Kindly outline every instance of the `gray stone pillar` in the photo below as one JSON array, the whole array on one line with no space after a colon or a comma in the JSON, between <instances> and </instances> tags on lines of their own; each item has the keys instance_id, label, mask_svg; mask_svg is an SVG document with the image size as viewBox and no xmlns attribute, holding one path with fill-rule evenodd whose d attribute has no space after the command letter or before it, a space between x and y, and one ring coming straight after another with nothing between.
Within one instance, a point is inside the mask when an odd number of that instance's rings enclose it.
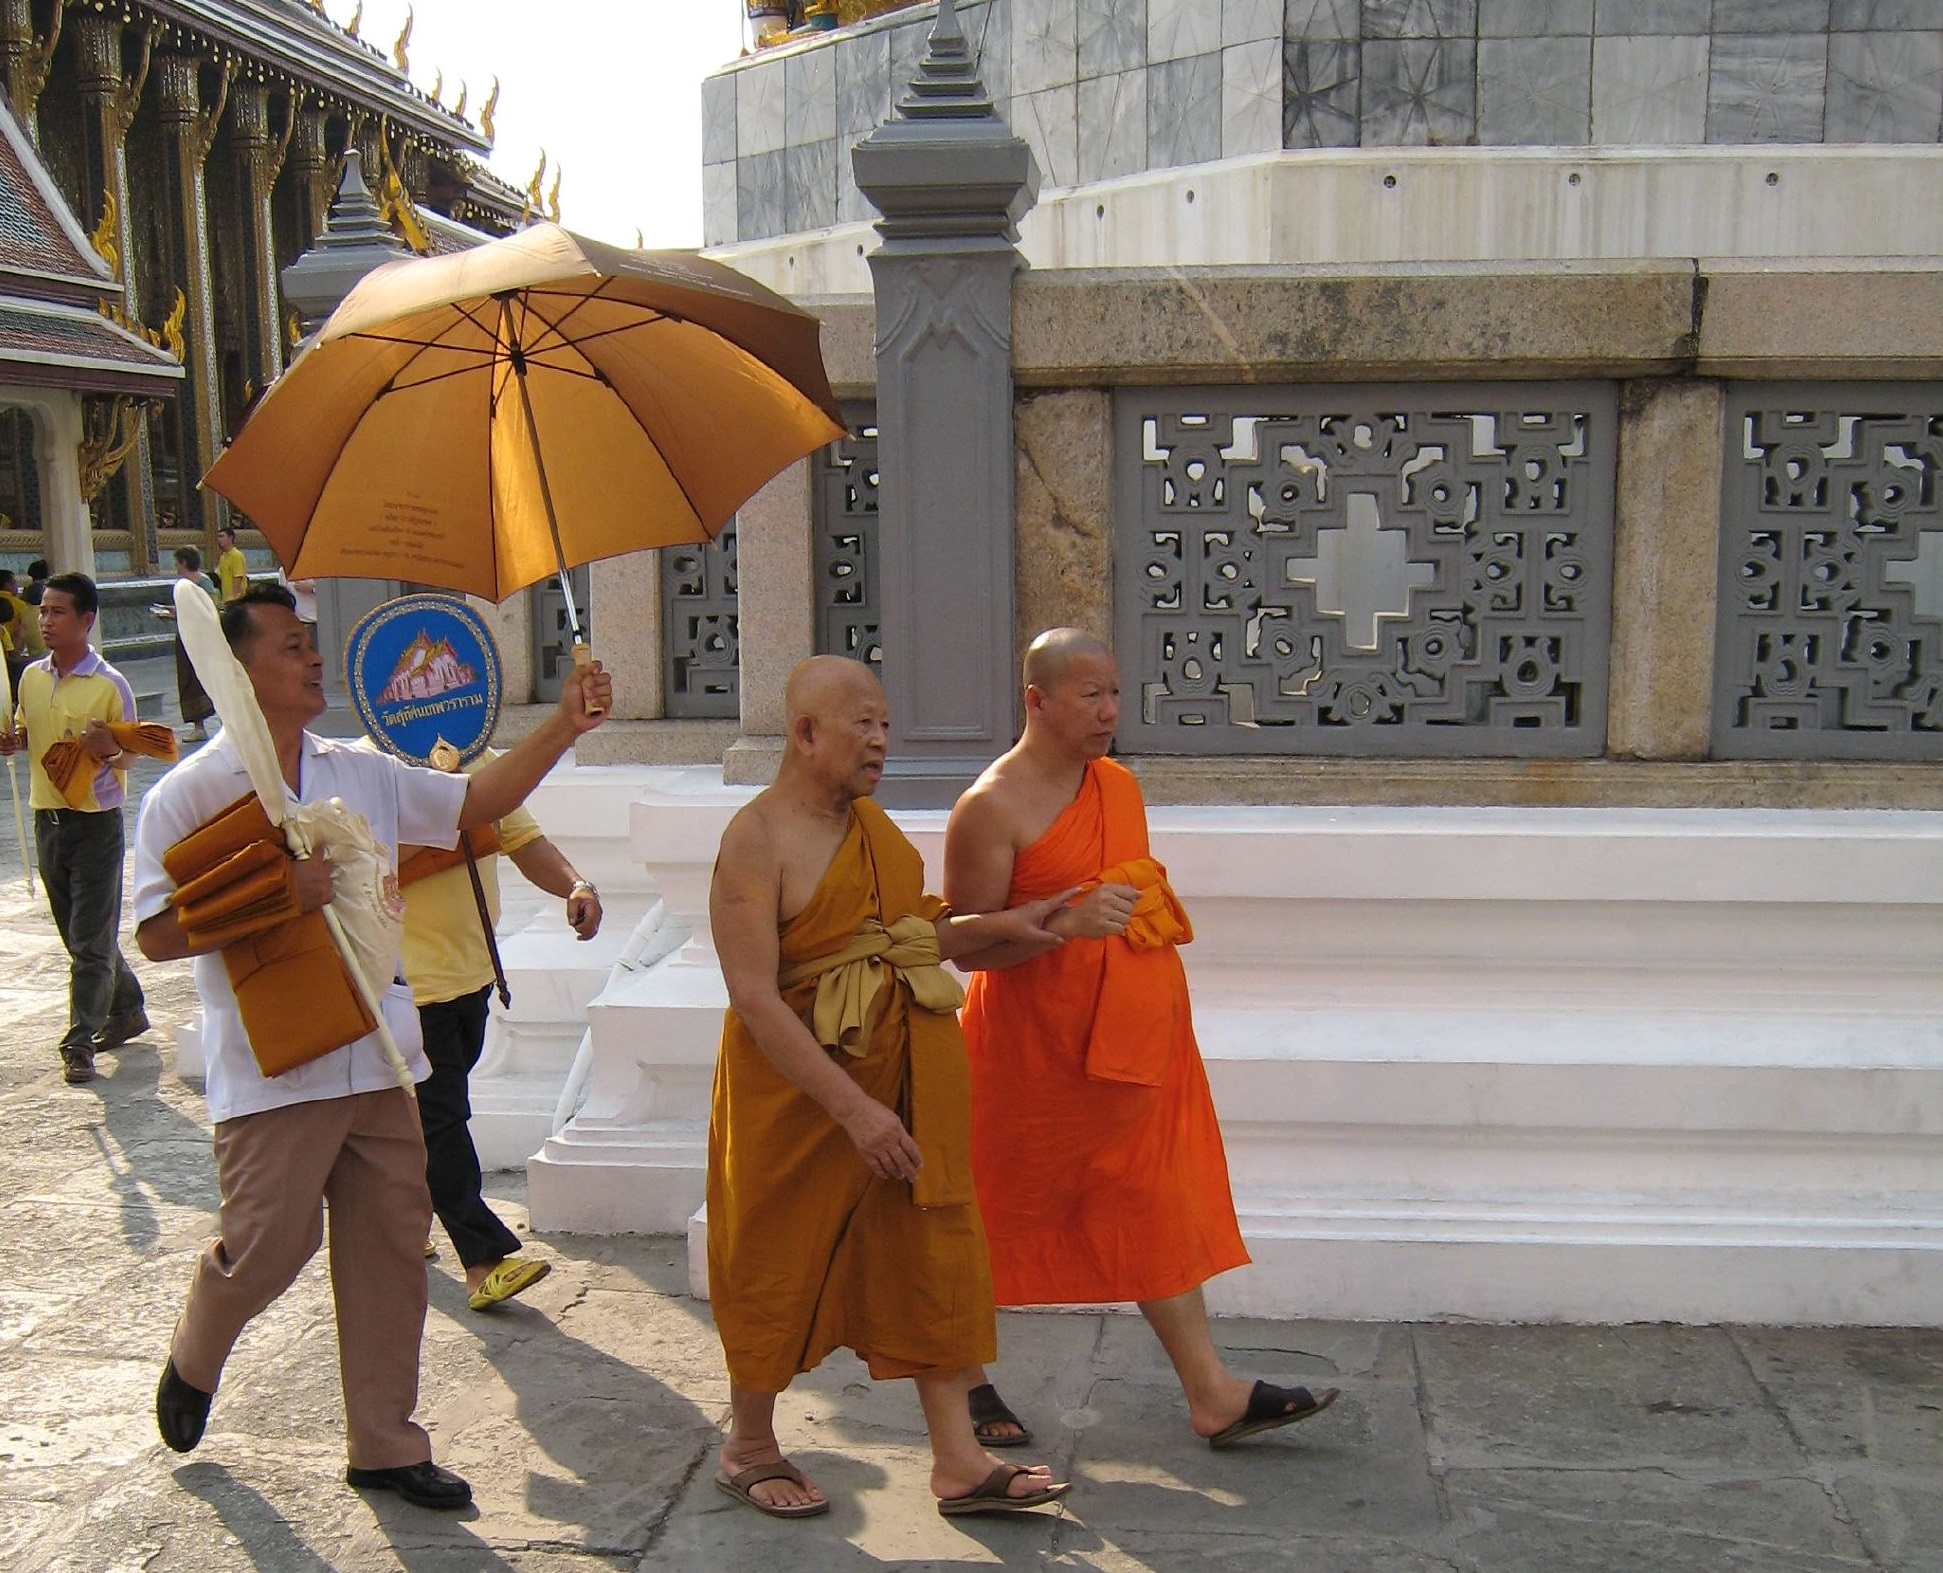
<instances>
[{"instance_id":1,"label":"gray stone pillar","mask_svg":"<svg viewBox=\"0 0 1943 1573\"><path fill-rule=\"evenodd\" d=\"M979 78L951 0L942 0L926 54L889 120L855 146L852 157L858 189L879 210L882 245L870 258L876 297L884 675L892 716L891 757L879 797L906 806L944 806L1014 739L1014 473L1011 356L1011 284L1020 265L1016 223L1035 201L1039 176L1030 149L1001 122Z\"/></svg>"},{"instance_id":2,"label":"gray stone pillar","mask_svg":"<svg viewBox=\"0 0 1943 1573\"><path fill-rule=\"evenodd\" d=\"M363 277L377 267L412 253L383 222L378 207L362 177L360 153L354 148L345 153L341 182L316 244L281 272L284 298L298 314L305 333L314 332ZM328 735L357 736L362 730L348 697L344 650L349 631L366 612L402 593L402 582L388 580L332 579L318 581L317 643L324 661L327 710L313 728Z\"/></svg>"}]
</instances>

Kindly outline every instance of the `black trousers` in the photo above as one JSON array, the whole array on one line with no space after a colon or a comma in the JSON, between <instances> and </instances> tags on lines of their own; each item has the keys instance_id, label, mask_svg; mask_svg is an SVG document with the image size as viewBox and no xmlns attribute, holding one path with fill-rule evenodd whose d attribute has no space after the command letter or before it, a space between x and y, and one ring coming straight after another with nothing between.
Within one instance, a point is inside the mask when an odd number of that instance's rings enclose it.
<instances>
[{"instance_id":1,"label":"black trousers","mask_svg":"<svg viewBox=\"0 0 1943 1573\"><path fill-rule=\"evenodd\" d=\"M132 1017L144 1008L144 993L118 947L124 849L123 816L119 809L95 812L38 809L35 813L37 859L52 913L70 960L70 1019L61 1050L90 1050L108 1021Z\"/></svg>"},{"instance_id":2,"label":"black trousers","mask_svg":"<svg viewBox=\"0 0 1943 1573\"><path fill-rule=\"evenodd\" d=\"M465 1267L496 1261L521 1250L521 1240L490 1210L483 1197L480 1164L470 1134L469 1075L481 1056L488 1014L490 985L451 1001L419 1006L425 1052L432 1068L430 1077L418 1085L417 1096L427 1155L427 1180L435 1212Z\"/></svg>"}]
</instances>

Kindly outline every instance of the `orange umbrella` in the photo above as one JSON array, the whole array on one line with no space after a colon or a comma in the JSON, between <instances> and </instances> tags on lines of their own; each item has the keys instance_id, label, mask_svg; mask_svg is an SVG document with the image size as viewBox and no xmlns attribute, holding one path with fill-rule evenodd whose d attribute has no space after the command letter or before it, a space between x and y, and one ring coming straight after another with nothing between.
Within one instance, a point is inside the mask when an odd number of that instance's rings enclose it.
<instances>
[{"instance_id":1,"label":"orange umbrella","mask_svg":"<svg viewBox=\"0 0 1943 1573\"><path fill-rule=\"evenodd\" d=\"M641 548L713 539L748 498L780 470L843 433L821 358L817 319L729 268L688 252L629 252L542 223L465 252L388 264L362 280L259 403L203 482L241 508L269 541L291 577L399 578L499 601L557 571ZM578 660L587 655L570 591L567 609Z\"/></svg>"}]
</instances>

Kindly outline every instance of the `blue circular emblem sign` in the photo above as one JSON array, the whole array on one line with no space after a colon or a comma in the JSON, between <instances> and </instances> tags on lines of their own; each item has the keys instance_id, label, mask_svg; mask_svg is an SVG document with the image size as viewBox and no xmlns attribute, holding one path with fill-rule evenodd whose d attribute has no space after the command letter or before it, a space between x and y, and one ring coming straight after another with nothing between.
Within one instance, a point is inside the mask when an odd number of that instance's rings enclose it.
<instances>
[{"instance_id":1,"label":"blue circular emblem sign","mask_svg":"<svg viewBox=\"0 0 1943 1573\"><path fill-rule=\"evenodd\" d=\"M502 692L500 659L489 630L473 608L459 596L415 592L384 604L362 618L351 631L346 648L347 684L365 730L384 750L412 763L450 769L483 753L498 721Z\"/></svg>"}]
</instances>

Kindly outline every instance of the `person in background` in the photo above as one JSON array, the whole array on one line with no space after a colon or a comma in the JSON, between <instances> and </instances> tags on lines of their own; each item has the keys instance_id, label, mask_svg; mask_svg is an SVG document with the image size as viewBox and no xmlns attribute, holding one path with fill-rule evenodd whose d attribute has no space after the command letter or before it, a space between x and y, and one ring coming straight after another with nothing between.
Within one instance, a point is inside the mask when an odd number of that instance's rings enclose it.
<instances>
[{"instance_id":1,"label":"person in background","mask_svg":"<svg viewBox=\"0 0 1943 1573\"><path fill-rule=\"evenodd\" d=\"M46 559L36 559L27 566L28 582L23 591L24 596L30 605L37 607L41 604L41 598L50 577L50 568Z\"/></svg>"},{"instance_id":2,"label":"person in background","mask_svg":"<svg viewBox=\"0 0 1943 1573\"><path fill-rule=\"evenodd\" d=\"M118 947L124 848L123 814L127 759L107 724L136 718L135 698L128 682L89 643L99 604L95 583L84 574L67 573L49 579L39 612L49 654L25 668L17 693L17 715L0 735L0 754L29 751L37 855L52 914L70 958L70 1018L60 1049L66 1083L77 1086L93 1080L95 1052L116 1047L150 1030L143 992ZM98 764L90 792L78 807L69 805L41 763L48 747L58 739L79 735Z\"/></svg>"},{"instance_id":3,"label":"person in background","mask_svg":"<svg viewBox=\"0 0 1943 1573\"><path fill-rule=\"evenodd\" d=\"M462 852L425 848L401 859L399 878L405 901L403 974L413 991L432 1075L418 1086L419 1113L427 1151L427 1178L434 1208L463 1265L470 1309L483 1312L521 1293L547 1275L549 1263L519 1258L521 1241L490 1208L483 1197L480 1163L470 1133L469 1077L483 1050L491 990L498 971ZM481 892L491 924L499 919L498 857L486 848L495 844L535 886L565 901L565 919L581 941L594 938L603 916L598 890L582 878L523 806L502 817L489 833L472 835Z\"/></svg>"},{"instance_id":4,"label":"person in background","mask_svg":"<svg viewBox=\"0 0 1943 1573\"><path fill-rule=\"evenodd\" d=\"M229 605L242 599L248 588L248 574L246 560L238 545L235 529L225 526L216 531L219 554L216 566L216 576L221 604Z\"/></svg>"},{"instance_id":5,"label":"person in background","mask_svg":"<svg viewBox=\"0 0 1943 1573\"><path fill-rule=\"evenodd\" d=\"M27 627L31 623L38 635L38 618L35 608L23 598L14 570L0 568L0 651L7 664L10 691L17 690L21 673L33 658L27 647Z\"/></svg>"},{"instance_id":6,"label":"person in background","mask_svg":"<svg viewBox=\"0 0 1943 1573\"><path fill-rule=\"evenodd\" d=\"M291 593L295 602L297 618L307 627L315 647L318 618L318 600L315 580L310 578L291 579L280 568L278 579Z\"/></svg>"},{"instance_id":7,"label":"person in background","mask_svg":"<svg viewBox=\"0 0 1943 1573\"><path fill-rule=\"evenodd\" d=\"M214 714L214 706L206 692L178 632L174 644L174 651L179 703L183 720L190 723L190 730L181 735L184 742L207 741L206 721ZM200 551L191 544L174 548L173 557L177 577L194 583L214 600L218 598L217 586L202 569ZM174 607L158 605L152 609L157 617L166 621L174 621Z\"/></svg>"}]
</instances>

